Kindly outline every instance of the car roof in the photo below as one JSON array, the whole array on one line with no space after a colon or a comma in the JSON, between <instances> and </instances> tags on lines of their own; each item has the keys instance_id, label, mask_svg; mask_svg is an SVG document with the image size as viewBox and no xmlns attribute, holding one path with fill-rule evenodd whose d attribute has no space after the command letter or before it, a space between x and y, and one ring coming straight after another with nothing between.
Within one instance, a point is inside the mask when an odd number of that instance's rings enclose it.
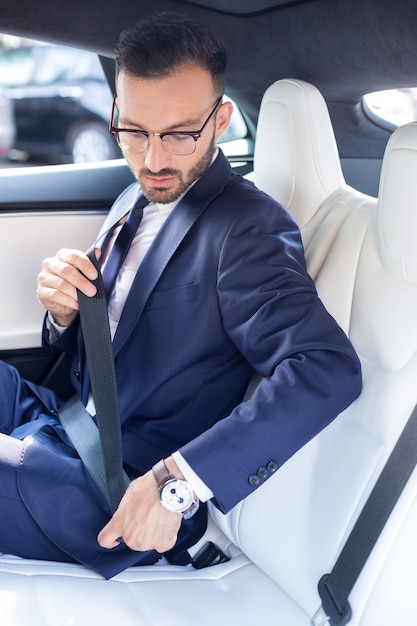
<instances>
[{"instance_id":1,"label":"car roof","mask_svg":"<svg viewBox=\"0 0 417 626\"><path fill-rule=\"evenodd\" d=\"M34 38L84 48L112 58L119 32L138 19L150 13L166 10L188 14L212 26L226 42L229 56L228 93L244 106L246 112L257 111L262 95L267 87L277 79L290 77L303 79L316 85L328 102L355 103L366 92L398 87L416 86L417 38L414 33L417 20L417 3L413 0L397 0L396 4L388 0L184 0L119 0L116 7L113 0L93 0L75 5L64 0L45 0L35 3L24 0L0 0L0 32L23 35Z\"/></svg>"}]
</instances>

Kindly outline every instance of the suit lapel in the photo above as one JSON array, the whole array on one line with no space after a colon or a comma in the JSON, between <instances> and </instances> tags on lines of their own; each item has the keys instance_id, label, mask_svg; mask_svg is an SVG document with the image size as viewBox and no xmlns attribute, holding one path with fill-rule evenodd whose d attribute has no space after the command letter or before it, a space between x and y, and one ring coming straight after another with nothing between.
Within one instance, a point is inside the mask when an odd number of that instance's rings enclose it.
<instances>
[{"instance_id":1,"label":"suit lapel","mask_svg":"<svg viewBox=\"0 0 417 626\"><path fill-rule=\"evenodd\" d=\"M114 355L118 353L128 339L133 329L139 320L142 314L147 301L169 261L193 225L211 202L222 190L229 180L231 173L230 166L221 152L208 171L188 192L175 208L165 222L140 266L131 288L114 338L113 345Z\"/></svg>"},{"instance_id":2,"label":"suit lapel","mask_svg":"<svg viewBox=\"0 0 417 626\"><path fill-rule=\"evenodd\" d=\"M106 241L106 236L116 225L130 210L136 203L138 196L142 193L136 182L125 189L123 193L118 198L102 225L95 243L93 247L101 249L104 241Z\"/></svg>"}]
</instances>

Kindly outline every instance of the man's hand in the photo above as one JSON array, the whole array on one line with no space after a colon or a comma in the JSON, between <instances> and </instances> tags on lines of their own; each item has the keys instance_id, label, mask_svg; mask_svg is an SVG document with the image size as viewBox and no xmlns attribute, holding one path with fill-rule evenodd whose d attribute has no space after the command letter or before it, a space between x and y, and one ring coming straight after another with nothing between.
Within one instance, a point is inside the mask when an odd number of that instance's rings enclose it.
<instances>
[{"instance_id":1,"label":"man's hand","mask_svg":"<svg viewBox=\"0 0 417 626\"><path fill-rule=\"evenodd\" d=\"M175 545L182 518L182 514L170 512L163 508L160 502L159 493L153 473L149 472L133 481L128 488L116 512L111 520L98 535L98 542L102 547L110 549L119 545L118 538L122 537L125 544L134 551L145 551L153 549L161 553L170 549ZM171 464L171 471L178 477L183 477L178 471L174 471Z\"/></svg>"},{"instance_id":2,"label":"man's hand","mask_svg":"<svg viewBox=\"0 0 417 626\"><path fill-rule=\"evenodd\" d=\"M51 314L58 325L65 327L69 326L78 313L78 302L76 289L78 289L88 296L94 296L97 288L89 281L97 279L97 270L86 255L81 251L69 249L61 249L55 257L44 259L42 269L38 277L37 298Z\"/></svg>"}]
</instances>

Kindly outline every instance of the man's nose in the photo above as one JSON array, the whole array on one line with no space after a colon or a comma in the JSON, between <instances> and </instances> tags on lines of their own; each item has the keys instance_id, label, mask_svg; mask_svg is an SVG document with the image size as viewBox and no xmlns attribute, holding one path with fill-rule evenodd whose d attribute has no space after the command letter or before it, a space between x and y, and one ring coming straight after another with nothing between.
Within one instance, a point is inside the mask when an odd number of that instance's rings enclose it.
<instances>
[{"instance_id":1,"label":"man's nose","mask_svg":"<svg viewBox=\"0 0 417 626\"><path fill-rule=\"evenodd\" d=\"M145 166L150 170L156 173L165 167L167 167L170 160L170 155L163 145L161 138L157 136L150 135L149 137L147 150L146 151L145 162Z\"/></svg>"}]
</instances>

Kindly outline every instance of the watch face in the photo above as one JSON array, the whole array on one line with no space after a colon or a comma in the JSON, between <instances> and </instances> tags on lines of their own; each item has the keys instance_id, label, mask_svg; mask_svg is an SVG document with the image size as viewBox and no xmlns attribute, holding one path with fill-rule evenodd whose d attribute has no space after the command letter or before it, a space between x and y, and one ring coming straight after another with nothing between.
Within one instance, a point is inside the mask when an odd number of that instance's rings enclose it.
<instances>
[{"instance_id":1,"label":"watch face","mask_svg":"<svg viewBox=\"0 0 417 626\"><path fill-rule=\"evenodd\" d=\"M192 489L186 481L174 479L167 482L162 488L160 496L162 505L168 510L172 512L184 512L190 507L194 500Z\"/></svg>"}]
</instances>

